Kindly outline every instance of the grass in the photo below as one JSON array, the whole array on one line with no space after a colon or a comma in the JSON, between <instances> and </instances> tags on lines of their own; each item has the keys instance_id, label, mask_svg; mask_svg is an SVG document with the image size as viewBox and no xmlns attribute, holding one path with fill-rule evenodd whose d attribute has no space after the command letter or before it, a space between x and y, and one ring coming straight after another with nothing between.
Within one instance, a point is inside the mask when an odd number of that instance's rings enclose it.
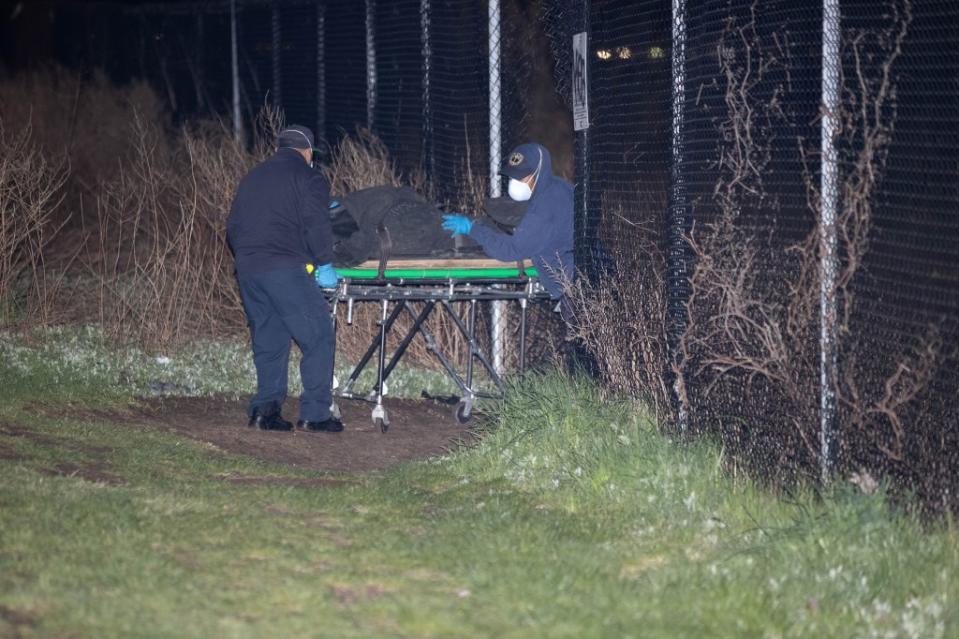
<instances>
[{"instance_id":1,"label":"grass","mask_svg":"<svg viewBox=\"0 0 959 639\"><path fill-rule=\"evenodd\" d=\"M556 375L531 377L502 400L481 443L442 457L326 485L304 485L303 479L320 476L235 456L164 433L102 420L37 413L37 394L16 381L26 372L8 366L0 375L0 636L449 637L952 637L959 632L956 532L950 522L925 523L891 508L882 492L866 496L841 484L823 499L802 491L784 498L724 472L722 451L708 442L681 446L659 434L648 415L630 403L605 401L589 383ZM75 395L51 395L44 408L132 400L129 390L99 394L92 382ZM235 476L270 476L278 483L238 485L227 480ZM67 463L80 470L73 476L50 476L50 470ZM95 464L108 465L107 481L89 481Z\"/></svg>"},{"instance_id":2,"label":"grass","mask_svg":"<svg viewBox=\"0 0 959 639\"><path fill-rule=\"evenodd\" d=\"M220 395L245 396L255 391L256 376L248 344L244 341L196 341L173 352L147 352L135 346L117 347L96 327L61 326L38 330L31 334L0 332L0 360L7 369L6 383L11 385L8 391L20 397L30 396L40 400L52 397L85 398L119 398L160 394L198 396ZM422 390L437 395L454 394L455 388L441 372L399 365L387 381L388 394L394 397L419 397ZM289 370L290 395L298 395L302 388L299 375L299 351L293 347ZM356 390L371 389L375 381L375 362L360 377ZM336 371L337 378L344 382L350 373L349 362L339 362Z\"/></svg>"}]
</instances>

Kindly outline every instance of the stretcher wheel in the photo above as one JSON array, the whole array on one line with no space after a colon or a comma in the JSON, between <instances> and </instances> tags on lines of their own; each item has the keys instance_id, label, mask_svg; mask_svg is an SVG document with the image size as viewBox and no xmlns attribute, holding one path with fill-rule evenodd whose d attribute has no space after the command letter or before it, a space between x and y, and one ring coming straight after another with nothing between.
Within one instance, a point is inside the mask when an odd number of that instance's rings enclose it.
<instances>
[{"instance_id":1,"label":"stretcher wheel","mask_svg":"<svg viewBox=\"0 0 959 639\"><path fill-rule=\"evenodd\" d=\"M381 432L386 433L388 430L390 423L389 417L385 409L382 405L378 405L373 408L372 417L373 423L375 427L379 428Z\"/></svg>"},{"instance_id":2,"label":"stretcher wheel","mask_svg":"<svg viewBox=\"0 0 959 639\"><path fill-rule=\"evenodd\" d=\"M470 422L472 418L472 405L468 402L460 402L455 409L454 415L457 423L461 425L464 425Z\"/></svg>"}]
</instances>

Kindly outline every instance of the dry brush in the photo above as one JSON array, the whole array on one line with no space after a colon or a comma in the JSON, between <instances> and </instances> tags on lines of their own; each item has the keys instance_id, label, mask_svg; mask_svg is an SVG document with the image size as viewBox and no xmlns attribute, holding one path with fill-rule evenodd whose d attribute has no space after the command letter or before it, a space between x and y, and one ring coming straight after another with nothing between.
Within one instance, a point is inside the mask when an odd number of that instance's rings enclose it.
<instances>
[{"instance_id":1,"label":"dry brush","mask_svg":"<svg viewBox=\"0 0 959 639\"><path fill-rule=\"evenodd\" d=\"M26 318L33 324L49 321L59 278L45 270L46 251L63 224L54 222L54 212L63 200L68 168L64 159L52 159L38 149L33 141L32 128L29 124L15 132L9 129L0 117L0 323L5 323L17 317Z\"/></svg>"}]
</instances>

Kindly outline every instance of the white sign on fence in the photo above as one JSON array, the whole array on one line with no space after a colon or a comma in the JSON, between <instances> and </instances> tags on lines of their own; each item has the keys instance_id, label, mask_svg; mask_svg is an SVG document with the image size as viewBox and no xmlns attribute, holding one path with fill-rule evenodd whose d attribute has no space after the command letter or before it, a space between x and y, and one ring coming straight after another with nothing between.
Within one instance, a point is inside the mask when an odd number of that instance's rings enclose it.
<instances>
[{"instance_id":1,"label":"white sign on fence","mask_svg":"<svg viewBox=\"0 0 959 639\"><path fill-rule=\"evenodd\" d=\"M573 54L572 77L573 111L574 131L586 130L589 126L588 100L587 51L587 32L581 32L573 35Z\"/></svg>"}]
</instances>

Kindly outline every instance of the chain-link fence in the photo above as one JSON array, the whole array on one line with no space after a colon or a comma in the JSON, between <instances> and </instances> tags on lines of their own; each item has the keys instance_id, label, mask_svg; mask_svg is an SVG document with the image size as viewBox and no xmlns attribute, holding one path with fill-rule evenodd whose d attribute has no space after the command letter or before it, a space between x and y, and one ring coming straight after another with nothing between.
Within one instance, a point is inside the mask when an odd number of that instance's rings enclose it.
<instances>
[{"instance_id":1,"label":"chain-link fence","mask_svg":"<svg viewBox=\"0 0 959 639\"><path fill-rule=\"evenodd\" d=\"M264 105L280 108L286 120L313 127L320 141L332 145L361 126L382 138L402 172L429 180L438 199L455 207L476 209L490 191L490 167L502 158L503 148L522 142L525 133L528 80L532 58L526 38L532 10L519 1L474 2L467 0L359 0L355 2L326 2L315 0L204 0L156 4L97 2L55 5L50 15L54 22L56 58L61 62L86 71L101 70L118 83L141 78L148 80L167 101L178 120L217 114L248 135Z\"/></svg>"},{"instance_id":2,"label":"chain-link fence","mask_svg":"<svg viewBox=\"0 0 959 639\"><path fill-rule=\"evenodd\" d=\"M661 407L663 418L680 432L717 434L735 459L775 477L886 477L918 493L929 506L955 506L959 460L959 98L959 4L942 0L828 0L805 2L730 0L359 0L355 2L238 0L155 5L79 4L55 14L61 60L104 69L118 81L146 76L182 118L213 111L248 128L263 103L282 107L288 121L307 123L331 146L361 125L381 137L404 174L421 176L439 203L470 213L500 187L494 168L503 151L529 136L548 144L563 166L572 109L579 126L568 168L575 184L578 265L586 277L581 317L595 307L585 338L604 336L592 354L605 381Z\"/></svg>"},{"instance_id":3,"label":"chain-link fence","mask_svg":"<svg viewBox=\"0 0 959 639\"><path fill-rule=\"evenodd\" d=\"M861 484L882 477L917 492L930 507L955 506L959 427L959 219L956 215L959 156L959 94L953 81L959 71L959 5L945 2L778 2L678 1L598 2L569 9L577 30L586 32L589 128L578 133L579 262L594 279L629 294L626 282L663 281L662 303L638 309L655 333L662 318L669 414L678 430L712 432L723 439L734 459L774 477L851 477ZM608 379L622 379L621 371L605 370ZM642 259L635 259L636 247L648 247Z\"/></svg>"}]
</instances>

